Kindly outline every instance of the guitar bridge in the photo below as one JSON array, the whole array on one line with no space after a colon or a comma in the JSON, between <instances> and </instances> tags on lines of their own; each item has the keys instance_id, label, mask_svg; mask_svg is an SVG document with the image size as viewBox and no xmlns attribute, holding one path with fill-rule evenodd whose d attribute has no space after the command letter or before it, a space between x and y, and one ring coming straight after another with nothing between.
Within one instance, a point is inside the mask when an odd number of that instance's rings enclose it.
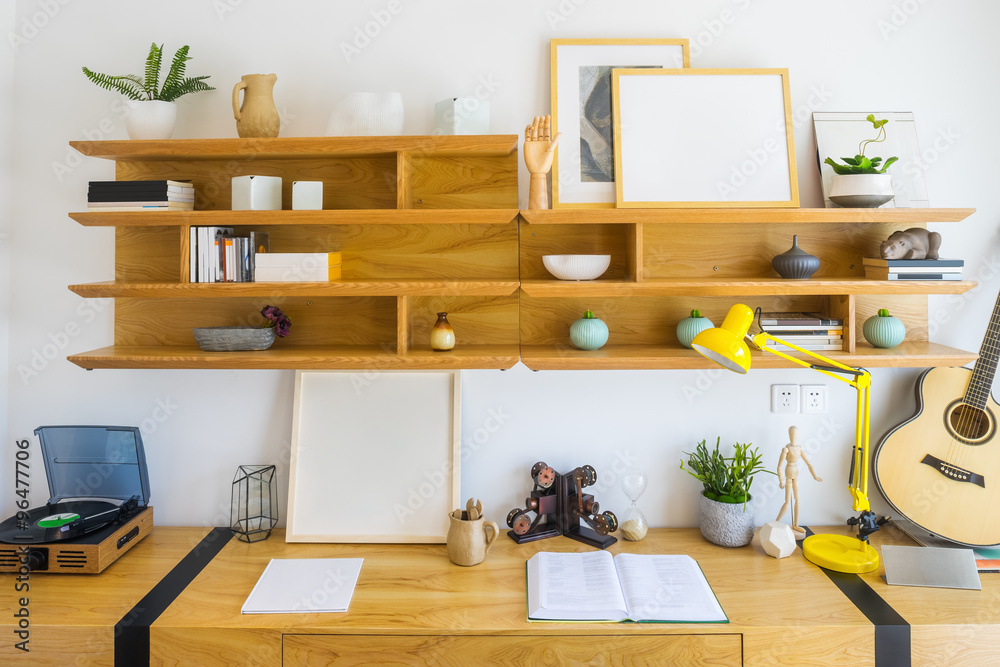
<instances>
[{"instance_id":1,"label":"guitar bridge","mask_svg":"<svg viewBox=\"0 0 1000 667\"><path fill-rule=\"evenodd\" d=\"M955 481L975 484L985 489L985 480L983 476L953 465L939 459L927 453L921 462L935 469L943 475Z\"/></svg>"}]
</instances>

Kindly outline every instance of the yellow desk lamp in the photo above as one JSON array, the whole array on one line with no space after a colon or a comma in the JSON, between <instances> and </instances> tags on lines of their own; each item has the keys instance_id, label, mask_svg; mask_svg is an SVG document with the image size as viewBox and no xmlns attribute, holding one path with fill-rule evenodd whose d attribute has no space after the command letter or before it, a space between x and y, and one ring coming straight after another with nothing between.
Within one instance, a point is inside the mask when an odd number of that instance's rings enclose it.
<instances>
[{"instance_id":1,"label":"yellow desk lamp","mask_svg":"<svg viewBox=\"0 0 1000 667\"><path fill-rule=\"evenodd\" d=\"M707 358L732 371L742 374L748 373L751 363L750 351L746 341L750 341L763 350L846 383L857 389L856 436L850 470L849 490L853 500L853 510L861 513L858 517L851 517L847 523L858 528L857 538L832 534L814 534L805 539L802 546L804 555L809 561L831 570L849 573L869 572L877 569L879 560L878 553L868 542L868 536L879 528L887 519L880 519L871 511L867 493L869 453L870 374L865 370L848 366L787 342L764 331L751 336L747 334L756 314L747 305L737 304L730 309L721 327L704 330L693 339L692 347ZM767 345L768 340L786 346L823 363L817 364L785 353Z\"/></svg>"}]
</instances>

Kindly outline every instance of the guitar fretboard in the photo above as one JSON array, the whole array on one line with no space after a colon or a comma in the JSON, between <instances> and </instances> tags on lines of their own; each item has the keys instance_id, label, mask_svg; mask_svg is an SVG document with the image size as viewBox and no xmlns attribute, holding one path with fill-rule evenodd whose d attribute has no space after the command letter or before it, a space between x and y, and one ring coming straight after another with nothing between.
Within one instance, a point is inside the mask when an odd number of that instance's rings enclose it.
<instances>
[{"instance_id":1,"label":"guitar fretboard","mask_svg":"<svg viewBox=\"0 0 1000 667\"><path fill-rule=\"evenodd\" d=\"M1000 359L1000 294L996 303L980 350L979 357L975 364L969 386L965 395L965 403L981 410L985 408L990 395L996 370Z\"/></svg>"}]
</instances>

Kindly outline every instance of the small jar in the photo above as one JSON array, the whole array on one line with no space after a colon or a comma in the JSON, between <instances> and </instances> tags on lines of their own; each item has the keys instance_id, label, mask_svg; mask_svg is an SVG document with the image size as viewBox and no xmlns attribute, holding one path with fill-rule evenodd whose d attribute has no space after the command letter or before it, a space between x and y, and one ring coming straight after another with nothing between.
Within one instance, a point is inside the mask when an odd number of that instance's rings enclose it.
<instances>
[{"instance_id":1,"label":"small jar","mask_svg":"<svg viewBox=\"0 0 1000 667\"><path fill-rule=\"evenodd\" d=\"M447 312L437 312L438 318L432 329L431 336L431 346L434 351L447 351L453 349L456 341L454 331L447 318Z\"/></svg>"},{"instance_id":2,"label":"small jar","mask_svg":"<svg viewBox=\"0 0 1000 667\"><path fill-rule=\"evenodd\" d=\"M879 309L878 314L867 319L863 326L862 332L866 340L876 348L892 348L898 345L905 339L905 327L899 319L890 315L888 309Z\"/></svg>"},{"instance_id":3,"label":"small jar","mask_svg":"<svg viewBox=\"0 0 1000 667\"><path fill-rule=\"evenodd\" d=\"M701 316L700 310L695 309L690 312L690 316L681 320L678 324L676 332L679 342L685 347L691 349L691 344L696 335L702 331L714 327L713 323L709 319Z\"/></svg>"},{"instance_id":4,"label":"small jar","mask_svg":"<svg viewBox=\"0 0 1000 667\"><path fill-rule=\"evenodd\" d=\"M591 310L587 310L582 318L574 322L570 328L570 338L573 345L582 350L590 351L599 349L605 345L609 337L609 330L606 324L600 319L595 317Z\"/></svg>"}]
</instances>

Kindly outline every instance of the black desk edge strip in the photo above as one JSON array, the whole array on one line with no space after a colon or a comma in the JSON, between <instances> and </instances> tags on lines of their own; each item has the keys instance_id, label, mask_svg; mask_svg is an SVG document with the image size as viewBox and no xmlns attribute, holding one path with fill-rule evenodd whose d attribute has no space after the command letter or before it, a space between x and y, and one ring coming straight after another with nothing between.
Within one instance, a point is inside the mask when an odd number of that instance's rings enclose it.
<instances>
[{"instance_id":1,"label":"black desk edge strip","mask_svg":"<svg viewBox=\"0 0 1000 667\"><path fill-rule=\"evenodd\" d=\"M116 624L114 635L114 667L133 667L137 665L148 665L150 660L150 627L167 608L233 537L230 528L215 527Z\"/></svg>"},{"instance_id":2,"label":"black desk edge strip","mask_svg":"<svg viewBox=\"0 0 1000 667\"><path fill-rule=\"evenodd\" d=\"M911 632L909 623L899 614L857 574L843 573L819 567L825 574L872 623L875 631L875 667L911 667ZM806 527L806 536L814 535L813 531Z\"/></svg>"}]
</instances>

